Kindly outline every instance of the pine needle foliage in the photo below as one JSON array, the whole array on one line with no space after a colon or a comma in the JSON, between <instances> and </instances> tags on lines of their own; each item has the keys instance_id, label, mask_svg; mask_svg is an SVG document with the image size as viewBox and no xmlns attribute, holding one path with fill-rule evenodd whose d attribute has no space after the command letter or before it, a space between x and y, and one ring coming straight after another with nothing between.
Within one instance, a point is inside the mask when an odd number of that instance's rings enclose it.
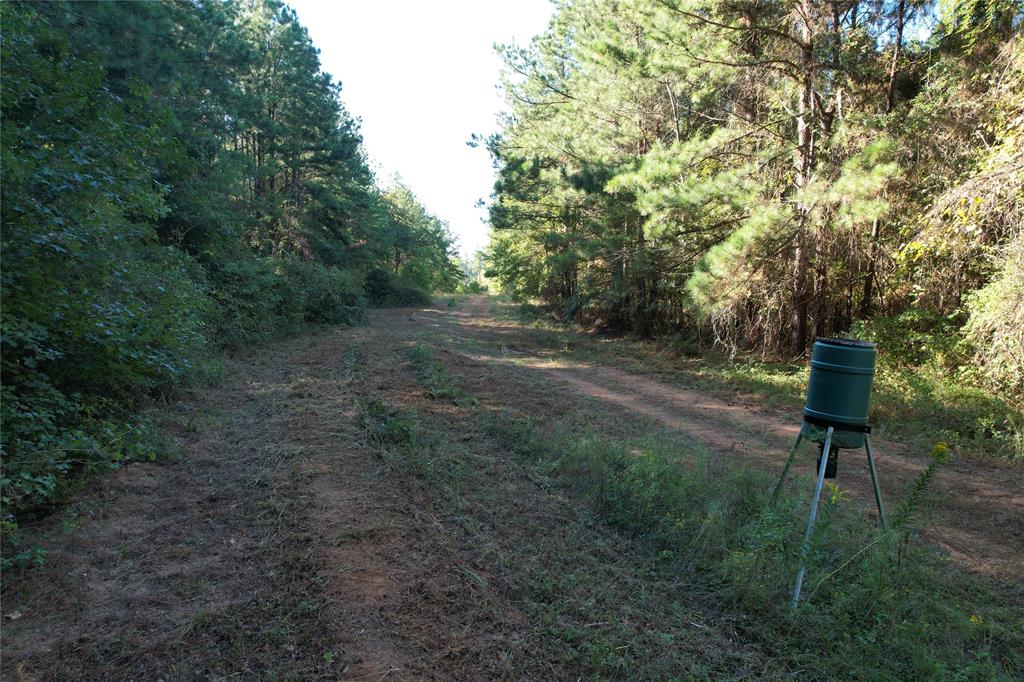
<instances>
[{"instance_id":1,"label":"pine needle foliage","mask_svg":"<svg viewBox=\"0 0 1024 682\"><path fill-rule=\"evenodd\" d=\"M1021 4L1019 0L943 1L724 3L707 0L574 0L559 4L548 30L526 46L504 46L505 86L512 115L489 145L499 172L491 209L490 271L505 291L523 300L538 300L566 317L639 334L676 333L737 351L789 358L803 356L815 337L848 334L854 325L918 310L960 320L952 334L976 350L962 356L982 371L961 375L971 386L1012 391L1016 403L1023 399L1014 352L1019 316L1014 304L996 305L996 290L1012 297L1022 276L1012 260L1023 209Z\"/></svg>"}]
</instances>

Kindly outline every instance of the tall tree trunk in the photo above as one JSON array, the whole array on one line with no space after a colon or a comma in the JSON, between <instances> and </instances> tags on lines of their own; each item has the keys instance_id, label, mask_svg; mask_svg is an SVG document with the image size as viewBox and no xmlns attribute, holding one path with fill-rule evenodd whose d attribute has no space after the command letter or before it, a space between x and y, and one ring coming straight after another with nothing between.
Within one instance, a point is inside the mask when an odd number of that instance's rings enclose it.
<instances>
[{"instance_id":1,"label":"tall tree trunk","mask_svg":"<svg viewBox=\"0 0 1024 682\"><path fill-rule=\"evenodd\" d=\"M651 323L648 312L650 291L648 279L649 269L647 261L646 242L643 227L643 219L637 216L637 238L634 262L634 268L637 280L637 298L635 306L636 326L638 334L643 338L649 338L652 332Z\"/></svg>"},{"instance_id":2,"label":"tall tree trunk","mask_svg":"<svg viewBox=\"0 0 1024 682\"><path fill-rule=\"evenodd\" d=\"M873 296L873 285L877 275L878 243L881 232L881 221L877 217L873 222L867 256L867 269L863 283L863 287L859 309L859 318L864 319L870 316Z\"/></svg>"},{"instance_id":3,"label":"tall tree trunk","mask_svg":"<svg viewBox=\"0 0 1024 682\"><path fill-rule=\"evenodd\" d=\"M792 335L792 350L795 355L803 355L806 350L808 307L808 261L805 228L807 217L802 208L798 208L798 226L795 242L794 265L794 282L791 325Z\"/></svg>"},{"instance_id":4,"label":"tall tree trunk","mask_svg":"<svg viewBox=\"0 0 1024 682\"><path fill-rule=\"evenodd\" d=\"M814 103L813 90L815 70L813 50L813 35L810 23L813 10L811 0L804 0L801 4L799 31L801 46L802 81L796 120L797 130L797 146L795 154L795 189L797 194L809 184L814 161L813 132ZM795 355L803 355L807 347L807 333L809 298L808 293L808 269L809 261L807 232L811 207L799 200L796 205L796 227L794 259L791 330L792 338L792 350Z\"/></svg>"},{"instance_id":5,"label":"tall tree trunk","mask_svg":"<svg viewBox=\"0 0 1024 682\"><path fill-rule=\"evenodd\" d=\"M859 317L865 320L871 313L871 308L874 293L873 289L877 274L877 264L882 224L881 219L877 218L873 221L867 256L867 271L864 278L863 288L859 311ZM896 32L892 59L889 71L885 105L885 115L890 114L894 107L895 90L898 65L902 49L902 39L904 30L906 5L905 0L900 0L897 7Z\"/></svg>"},{"instance_id":6,"label":"tall tree trunk","mask_svg":"<svg viewBox=\"0 0 1024 682\"><path fill-rule=\"evenodd\" d=\"M759 91L760 84L758 76L760 72L759 67L749 67L742 70L740 77L740 86L735 101L735 107L740 118L747 123L753 123L757 116ZM740 45L742 52L756 62L762 58L762 48L759 30L750 30L757 25L759 17L759 7L757 1L744 4L736 23L746 30Z\"/></svg>"},{"instance_id":7,"label":"tall tree trunk","mask_svg":"<svg viewBox=\"0 0 1024 682\"><path fill-rule=\"evenodd\" d=\"M825 336L827 332L828 302L827 259L825 249L825 240L826 224L823 220L822 226L819 230L816 241L814 263L814 284L815 318L814 333L815 337Z\"/></svg>"},{"instance_id":8,"label":"tall tree trunk","mask_svg":"<svg viewBox=\"0 0 1024 682\"><path fill-rule=\"evenodd\" d=\"M893 58L890 65L886 99L885 114L891 113L894 106L894 102L896 79L898 64L902 50L902 40L905 23L905 14L906 4L905 0L900 0L897 7L896 28L896 34L894 44Z\"/></svg>"},{"instance_id":9,"label":"tall tree trunk","mask_svg":"<svg viewBox=\"0 0 1024 682\"><path fill-rule=\"evenodd\" d=\"M672 114L674 126L675 140L678 143L681 139L681 134L678 109L677 101L671 87L671 83L666 81L665 86L668 96Z\"/></svg>"}]
</instances>

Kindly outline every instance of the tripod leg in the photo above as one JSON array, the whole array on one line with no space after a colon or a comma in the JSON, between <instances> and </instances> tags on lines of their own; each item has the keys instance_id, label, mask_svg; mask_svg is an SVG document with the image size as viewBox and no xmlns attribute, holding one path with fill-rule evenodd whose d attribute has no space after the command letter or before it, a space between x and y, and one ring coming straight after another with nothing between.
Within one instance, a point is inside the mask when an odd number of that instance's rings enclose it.
<instances>
[{"instance_id":1,"label":"tripod leg","mask_svg":"<svg viewBox=\"0 0 1024 682\"><path fill-rule=\"evenodd\" d=\"M791 608L795 609L799 601L803 578L805 573L805 565L815 521L820 497L831 447L831 442L834 428L830 426L828 428L821 458L814 496L812 500L810 513L801 550L801 557L799 570L796 578L791 605Z\"/></svg>"},{"instance_id":2,"label":"tripod leg","mask_svg":"<svg viewBox=\"0 0 1024 682\"><path fill-rule=\"evenodd\" d=\"M798 447L802 440L803 436L801 431L790 451L780 477L774 489L770 499L769 506L773 505L776 500L793 461Z\"/></svg>"},{"instance_id":3,"label":"tripod leg","mask_svg":"<svg viewBox=\"0 0 1024 682\"><path fill-rule=\"evenodd\" d=\"M881 495L880 487L877 473L872 453L868 434L865 434L865 447L873 486L874 494L879 514L879 522L882 529L886 528L886 522Z\"/></svg>"}]
</instances>

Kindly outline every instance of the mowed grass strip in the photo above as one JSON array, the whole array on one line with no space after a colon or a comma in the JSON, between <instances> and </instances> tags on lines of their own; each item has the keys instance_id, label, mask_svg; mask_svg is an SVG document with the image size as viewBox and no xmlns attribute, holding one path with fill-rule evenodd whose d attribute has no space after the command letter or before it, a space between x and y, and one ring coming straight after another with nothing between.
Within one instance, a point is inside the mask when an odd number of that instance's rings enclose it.
<instances>
[{"instance_id":1,"label":"mowed grass strip","mask_svg":"<svg viewBox=\"0 0 1024 682\"><path fill-rule=\"evenodd\" d=\"M696 627L668 611L646 634L630 639L613 627L586 624L622 621L601 616L619 610L651 608L651 598L678 600L693 615L697 598L700 612L716 626L736 632L739 648L754 646L777 660L759 673L798 674L821 678L884 679L1017 679L1024 674L1024 588L1014 584L993 585L962 570L919 539L917 531L932 478L945 463L946 450L939 445L901 499L889 500L894 527L880 532L861 506L848 500L839 487L826 487L811 550L803 603L792 613L788 604L806 518L810 482L769 505L773 476L743 463L712 457L698 444L667 432L632 440L609 438L591 426L593 415L582 414L550 424L477 407L461 391L453 398L465 405L471 428L486 431L477 448L494 449L493 442L520 455L531 481L543 487L566 491L585 504L593 519L625 541L638 568L632 577L651 590L609 597L606 586L589 581L557 555L566 552L593 573L593 562L616 564L600 546L608 542L600 533L589 535L590 548L543 547L552 564L528 576L531 613L548 625L544 635L558 640L570 662L607 676L635 673L675 676L681 668L695 675L725 670L698 666L670 669L679 662L661 648L691 637ZM460 383L422 343L414 350L416 363L431 368L419 376L448 387ZM477 478L474 486L488 486L487 478ZM444 446L433 450L444 458Z\"/></svg>"},{"instance_id":2,"label":"mowed grass strip","mask_svg":"<svg viewBox=\"0 0 1024 682\"><path fill-rule=\"evenodd\" d=\"M803 602L791 612L788 599L797 567L808 505L807 496L786 491L773 506L768 500L774 481L771 476L741 463L712 457L695 445L664 433L636 441L611 440L576 421L539 426L525 420L491 416L490 431L559 485L585 500L600 519L633 541L654 570L684 575L690 591L734 614L742 637L774 652L791 672L825 678L866 679L1019 679L1024 673L1024 592L1019 585L992 586L967 573L918 540L914 524L929 483L946 456L942 447L937 447L928 466L921 471L902 500L891 501L893 528L878 531L859 505L849 502L841 490L831 485L825 490L811 549Z\"/></svg>"}]
</instances>

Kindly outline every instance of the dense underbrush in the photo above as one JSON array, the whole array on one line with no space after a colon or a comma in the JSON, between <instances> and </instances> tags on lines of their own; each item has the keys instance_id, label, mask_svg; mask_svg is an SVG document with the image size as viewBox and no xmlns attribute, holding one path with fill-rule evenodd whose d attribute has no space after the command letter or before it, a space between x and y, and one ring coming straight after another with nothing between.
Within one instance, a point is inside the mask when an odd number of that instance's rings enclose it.
<instances>
[{"instance_id":1,"label":"dense underbrush","mask_svg":"<svg viewBox=\"0 0 1024 682\"><path fill-rule=\"evenodd\" d=\"M365 283L367 296L371 304L384 307L419 305L428 305L431 301L430 291L417 283L413 277L397 275L380 267L370 271L367 275Z\"/></svg>"}]
</instances>

